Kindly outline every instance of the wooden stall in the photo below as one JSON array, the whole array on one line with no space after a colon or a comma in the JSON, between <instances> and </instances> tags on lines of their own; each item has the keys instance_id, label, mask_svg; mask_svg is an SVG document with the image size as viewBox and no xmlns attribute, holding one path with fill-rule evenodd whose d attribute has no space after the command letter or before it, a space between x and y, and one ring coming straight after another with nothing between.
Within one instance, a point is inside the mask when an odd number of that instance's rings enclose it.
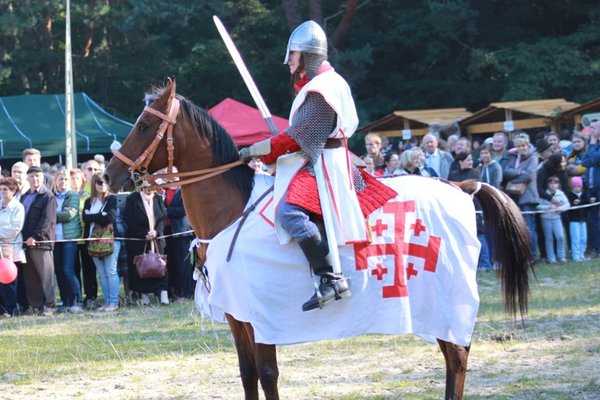
<instances>
[{"instance_id":1,"label":"wooden stall","mask_svg":"<svg viewBox=\"0 0 600 400\"><path fill-rule=\"evenodd\" d=\"M442 125L451 124L471 115L471 113L464 108L448 108L444 109L435 109L415 110L397 111L358 129L358 132L364 134L371 132L377 133L381 136L396 137L404 137L405 138L413 136L423 136L430 131L430 126L435 124Z\"/></svg>"},{"instance_id":2,"label":"wooden stall","mask_svg":"<svg viewBox=\"0 0 600 400\"><path fill-rule=\"evenodd\" d=\"M504 102L500 102L492 103L487 107L474 113L470 116L458 121L462 132L465 132L470 139L476 136L488 136L495 132L502 131L507 132L511 138L514 130L523 130L539 128L546 128L554 130L558 132L560 129L560 119L563 114L579 106L579 104L567 101L564 99L544 99L542 100L535 100Z\"/></svg>"},{"instance_id":3,"label":"wooden stall","mask_svg":"<svg viewBox=\"0 0 600 400\"><path fill-rule=\"evenodd\" d=\"M583 125L587 125L588 121L584 124L582 120L585 116L589 120L593 118L596 119L600 119L600 98L596 98L570 110L562 114L561 118L561 122L570 127L574 124L579 130Z\"/></svg>"}]
</instances>

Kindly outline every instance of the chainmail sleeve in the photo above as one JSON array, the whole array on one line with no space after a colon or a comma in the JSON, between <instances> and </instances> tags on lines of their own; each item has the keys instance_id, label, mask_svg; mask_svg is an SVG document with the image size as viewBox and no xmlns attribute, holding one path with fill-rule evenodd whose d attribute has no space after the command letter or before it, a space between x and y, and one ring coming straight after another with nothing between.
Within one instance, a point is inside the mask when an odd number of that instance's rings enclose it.
<instances>
[{"instance_id":1,"label":"chainmail sleeve","mask_svg":"<svg viewBox=\"0 0 600 400\"><path fill-rule=\"evenodd\" d=\"M321 94L314 92L309 92L306 96L306 98L295 114L291 126L285 131L300 145L302 155L312 164L314 164L323 151L326 141L335 128L337 123L337 115L325 100Z\"/></svg>"}]
</instances>

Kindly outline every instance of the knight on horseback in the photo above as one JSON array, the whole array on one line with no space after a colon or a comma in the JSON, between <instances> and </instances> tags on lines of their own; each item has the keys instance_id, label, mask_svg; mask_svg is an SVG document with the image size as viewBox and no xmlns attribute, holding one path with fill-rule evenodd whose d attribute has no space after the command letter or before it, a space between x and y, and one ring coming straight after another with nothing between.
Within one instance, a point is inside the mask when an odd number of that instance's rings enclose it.
<instances>
[{"instance_id":1,"label":"knight on horseback","mask_svg":"<svg viewBox=\"0 0 600 400\"><path fill-rule=\"evenodd\" d=\"M277 207L275 223L279 241L284 244L295 238L306 258L313 273L319 277L319 283L314 295L302 306L303 311L321 308L328 303L351 296L350 288L347 280L342 273L335 273L331 263L327 258L329 251L328 239L338 246L369 240L369 231L365 217L390 199L396 196L396 192L381 183L353 163L353 155L348 151L347 140L355 131L358 124L358 117L349 85L332 67L327 60L327 38L322 28L315 21L306 21L294 30L289 39L284 63L289 66L296 97L293 102L289 119L290 125L286 130L271 138L257 143L240 151L241 159L259 158L267 165L276 165L274 200ZM332 214L323 216L332 220L335 232L325 234L322 211L324 202L328 202ZM317 179L319 174L326 180L325 190L318 190Z\"/></svg>"}]
</instances>

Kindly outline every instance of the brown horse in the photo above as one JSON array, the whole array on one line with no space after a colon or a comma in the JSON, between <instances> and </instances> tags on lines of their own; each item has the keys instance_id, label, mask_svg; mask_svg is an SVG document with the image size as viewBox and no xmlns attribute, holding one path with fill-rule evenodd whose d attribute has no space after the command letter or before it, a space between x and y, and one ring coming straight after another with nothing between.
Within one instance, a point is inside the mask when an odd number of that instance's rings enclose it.
<instances>
[{"instance_id":1,"label":"brown horse","mask_svg":"<svg viewBox=\"0 0 600 400\"><path fill-rule=\"evenodd\" d=\"M179 173L163 175L164 179L179 175L186 212L197 237L209 240L237 220L243 212L251 193L254 171L239 161L238 151L230 136L203 110L175 93L175 81L170 81L166 87L156 91L150 103L144 110L121 148L107 166L106 177L112 191L131 189L143 178L152 182L157 178L147 175L167 166L176 166ZM462 190L474 192L482 207L486 221L493 230L495 241L494 252L506 310L514 316L519 312L522 316L526 314L529 289L528 276L531 266L531 257L526 227L518 207L504 194L486 185L476 188L474 182L463 184ZM260 381L266 399L278 399L278 369L275 345L256 343L253 326L226 315L236 346L245 399L258 399L258 381ZM470 346L460 346L441 339L436 339L446 361L446 399L462 399ZM205 260L206 250L204 246L198 250L200 260ZM166 133L166 141L161 140Z\"/></svg>"}]
</instances>

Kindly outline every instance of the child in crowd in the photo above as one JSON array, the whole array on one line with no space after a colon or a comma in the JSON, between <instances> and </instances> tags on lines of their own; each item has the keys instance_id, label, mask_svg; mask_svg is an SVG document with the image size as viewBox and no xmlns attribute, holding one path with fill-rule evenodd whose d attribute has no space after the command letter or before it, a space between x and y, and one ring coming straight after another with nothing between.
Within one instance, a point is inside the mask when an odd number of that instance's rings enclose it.
<instances>
[{"instance_id":1,"label":"child in crowd","mask_svg":"<svg viewBox=\"0 0 600 400\"><path fill-rule=\"evenodd\" d=\"M565 236L560 213L565 211L570 207L569 202L565 194L560 189L560 182L557 176L552 176L547 179L546 188L546 192L552 196L550 201L540 197L540 202L537 209L544 211L541 215L541 222L544 235L547 259L547 263L556 263L558 255L559 262L566 262ZM554 240L556 238L556 251L555 253Z\"/></svg>"},{"instance_id":2,"label":"child in crowd","mask_svg":"<svg viewBox=\"0 0 600 400\"><path fill-rule=\"evenodd\" d=\"M571 246L571 255L574 261L579 262L586 260L584 255L587 245L587 220L588 208L571 209L567 213L567 218L569 227ZM590 204L590 200L586 190L584 190L582 177L577 176L571 177L571 190L566 194L571 207Z\"/></svg>"}]
</instances>

